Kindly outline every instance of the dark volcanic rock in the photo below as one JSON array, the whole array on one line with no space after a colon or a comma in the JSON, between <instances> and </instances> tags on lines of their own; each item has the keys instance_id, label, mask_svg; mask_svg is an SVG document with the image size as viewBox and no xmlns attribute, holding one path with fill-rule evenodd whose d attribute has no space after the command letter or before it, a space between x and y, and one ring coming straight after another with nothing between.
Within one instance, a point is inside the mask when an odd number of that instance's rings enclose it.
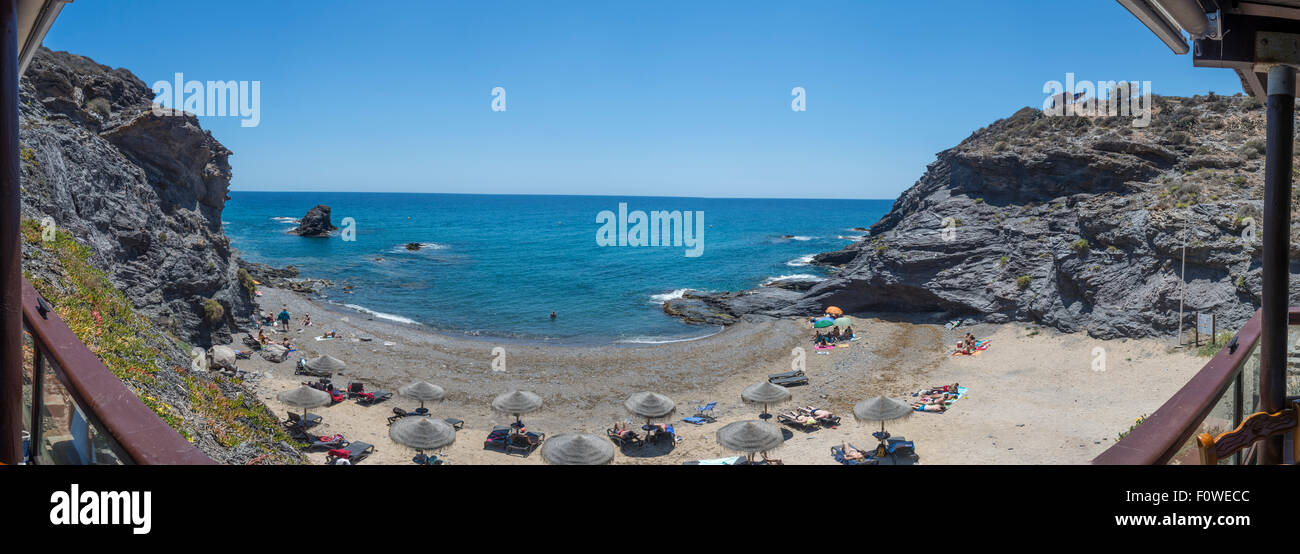
<instances>
[{"instance_id":1,"label":"dark volcanic rock","mask_svg":"<svg viewBox=\"0 0 1300 554\"><path fill-rule=\"evenodd\" d=\"M405 244L405 248L410 251L417 251L421 249L420 243L415 243L413 242Z\"/></svg>"},{"instance_id":2,"label":"dark volcanic rock","mask_svg":"<svg viewBox=\"0 0 1300 554\"><path fill-rule=\"evenodd\" d=\"M140 313L190 343L204 346L229 342L236 323L252 312L252 299L238 282L234 257L222 230L221 217L231 177L230 152L201 127L194 115L158 116L151 113L153 91L127 70L105 67L81 56L41 48L21 81L22 213L25 218L49 218L93 251L94 265L105 270L113 284L125 293ZM210 298L220 303L226 316L212 323L203 317L203 303Z\"/></svg>"},{"instance_id":3,"label":"dark volcanic rock","mask_svg":"<svg viewBox=\"0 0 1300 554\"><path fill-rule=\"evenodd\" d=\"M1260 231L1263 171L1258 144L1264 133L1264 111L1247 98L1213 96L1188 98L1156 97L1152 126L1134 129L1126 118L1049 117L1030 107L980 130L954 148L941 152L916 184L899 196L891 211L870 227L868 237L844 250L814 256L814 263L841 268L786 306L737 304L727 294L695 299L693 306L676 306L673 310L704 321L712 314L810 315L834 304L848 311L928 312L989 322L1034 321L1068 332L1085 331L1098 338L1171 336L1178 328L1179 301L1185 290L1184 327L1192 324L1196 311L1216 313L1222 330L1235 330L1258 308L1260 295L1259 242L1248 230ZM1300 278L1292 277L1291 303L1300 301ZM1186 286L1180 272L1184 242L1186 246ZM1300 254L1293 228L1292 257Z\"/></svg>"},{"instance_id":4,"label":"dark volcanic rock","mask_svg":"<svg viewBox=\"0 0 1300 554\"><path fill-rule=\"evenodd\" d=\"M333 226L330 219L330 206L318 205L309 210L301 220L299 226L289 232L306 237L328 237L337 227Z\"/></svg>"}]
</instances>

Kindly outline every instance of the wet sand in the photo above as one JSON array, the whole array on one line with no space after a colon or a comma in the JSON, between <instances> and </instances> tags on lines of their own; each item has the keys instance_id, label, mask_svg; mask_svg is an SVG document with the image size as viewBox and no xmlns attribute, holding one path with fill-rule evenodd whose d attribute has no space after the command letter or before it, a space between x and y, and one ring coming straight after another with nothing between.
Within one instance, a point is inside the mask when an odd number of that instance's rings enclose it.
<instances>
[{"instance_id":1,"label":"wet sand","mask_svg":"<svg viewBox=\"0 0 1300 554\"><path fill-rule=\"evenodd\" d=\"M872 446L872 425L855 424L850 411L854 402L875 395L905 396L920 388L957 382L971 391L944 414L920 413L886 426L892 434L914 440L922 464L1083 464L1105 449L1141 415L1151 413L1205 363L1205 359L1170 350L1166 342L1155 340L1103 340L1045 330L1032 335L1025 324L987 325L948 331L917 316L858 314L854 328L861 339L822 354L810 347L811 326L804 320L752 317L717 334L694 341L652 345L569 346L453 336L420 326L375 319L364 313L324 305L296 293L262 287L261 306L274 314L285 304L294 317L288 338L300 350L278 365L255 356L239 362L239 369L270 372L249 387L282 417L288 410L273 397L312 378L292 374L297 358L328 354L347 362L348 369L334 377L336 385L359 380L369 389L392 390L421 379L446 388L446 400L429 406L435 416L465 420L456 442L441 454L451 464L543 464L539 451L525 457L484 449L483 440L494 425L507 425L514 417L493 412L489 404L495 395L517 389L534 391L544 399L542 410L524 417L529 430L554 435L575 430L602 435L616 420L642 424L622 408L623 400L634 391L649 390L669 395L678 407L671 421L682 440L672 446L633 448L617 453L614 464L672 464L737 455L725 450L713 439L717 429L729 422L756 418L762 408L741 403L740 390L791 368L794 348L803 348L810 385L791 388L794 400L773 412L810 404L829 409L844 419L840 427L807 433L786 428L786 445L770 454L788 464L834 464L829 448L848 441L863 449ZM394 407L414 409L419 403L396 394L392 400L367 407L352 401L310 410L325 417L318 434L341 433L349 440L374 444L377 450L364 464L408 464L415 451L390 441L386 422ZM992 340L990 349L974 357L950 357L951 344L967 331ZM696 426L682 421L697 405L717 400L717 423ZM1095 347L1106 349L1106 371L1094 371ZM492 370L497 346L505 350L504 371ZM335 328L342 338L324 342L313 338ZM308 455L313 463L324 463L324 451ZM301 328L303 313L310 313L314 325ZM283 333L267 333L278 341Z\"/></svg>"}]
</instances>

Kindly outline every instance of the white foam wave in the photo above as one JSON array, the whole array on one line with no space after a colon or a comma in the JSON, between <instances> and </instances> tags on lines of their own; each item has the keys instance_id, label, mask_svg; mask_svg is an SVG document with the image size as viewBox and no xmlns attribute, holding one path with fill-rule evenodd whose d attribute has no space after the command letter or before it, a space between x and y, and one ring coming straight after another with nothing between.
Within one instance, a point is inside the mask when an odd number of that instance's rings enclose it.
<instances>
[{"instance_id":1,"label":"white foam wave","mask_svg":"<svg viewBox=\"0 0 1300 554\"><path fill-rule=\"evenodd\" d=\"M692 289L682 288L684 289L677 289L673 291L665 293L651 295L649 302L651 304L662 304L670 300L683 298L684 293Z\"/></svg>"},{"instance_id":2,"label":"white foam wave","mask_svg":"<svg viewBox=\"0 0 1300 554\"><path fill-rule=\"evenodd\" d=\"M301 222L298 218L286 217L272 217L271 219L280 223L293 224L297 225Z\"/></svg>"},{"instance_id":3,"label":"white foam wave","mask_svg":"<svg viewBox=\"0 0 1300 554\"><path fill-rule=\"evenodd\" d=\"M419 243L420 249L417 251L408 250L405 243L395 246L389 251L393 253L414 252L429 250L439 250L449 248L445 245L432 242L423 242Z\"/></svg>"},{"instance_id":4,"label":"white foam wave","mask_svg":"<svg viewBox=\"0 0 1300 554\"><path fill-rule=\"evenodd\" d=\"M786 262L787 266L795 267L806 266L810 265L813 260L814 255L806 255Z\"/></svg>"},{"instance_id":5,"label":"white foam wave","mask_svg":"<svg viewBox=\"0 0 1300 554\"><path fill-rule=\"evenodd\" d=\"M419 324L417 321L398 315L379 312L354 304L342 304L346 307L379 319L384 319L397 322L409 324Z\"/></svg>"},{"instance_id":6,"label":"white foam wave","mask_svg":"<svg viewBox=\"0 0 1300 554\"><path fill-rule=\"evenodd\" d=\"M825 277L811 274L791 274L789 275L783 275L772 277L770 277L763 282L764 285L770 284L778 281L798 279L799 280L807 280L822 281L826 279Z\"/></svg>"}]
</instances>

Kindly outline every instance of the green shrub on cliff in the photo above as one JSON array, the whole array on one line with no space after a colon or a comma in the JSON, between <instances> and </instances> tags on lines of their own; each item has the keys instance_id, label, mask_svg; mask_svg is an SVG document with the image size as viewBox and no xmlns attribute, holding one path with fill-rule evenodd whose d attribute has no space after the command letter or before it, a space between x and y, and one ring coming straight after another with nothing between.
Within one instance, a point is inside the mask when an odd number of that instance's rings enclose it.
<instances>
[{"instance_id":1,"label":"green shrub on cliff","mask_svg":"<svg viewBox=\"0 0 1300 554\"><path fill-rule=\"evenodd\" d=\"M251 295L255 294L257 290L256 284L250 273L245 268L240 268L237 273L239 281L245 290Z\"/></svg>"},{"instance_id":2,"label":"green shrub on cliff","mask_svg":"<svg viewBox=\"0 0 1300 554\"><path fill-rule=\"evenodd\" d=\"M1021 275L1016 278L1017 287L1021 290L1025 290L1032 282L1032 278L1028 275Z\"/></svg>"},{"instance_id":3,"label":"green shrub on cliff","mask_svg":"<svg viewBox=\"0 0 1300 554\"><path fill-rule=\"evenodd\" d=\"M219 302L213 299L206 299L203 303L203 310L205 319L210 322L214 323L220 321L224 316L224 308Z\"/></svg>"}]
</instances>

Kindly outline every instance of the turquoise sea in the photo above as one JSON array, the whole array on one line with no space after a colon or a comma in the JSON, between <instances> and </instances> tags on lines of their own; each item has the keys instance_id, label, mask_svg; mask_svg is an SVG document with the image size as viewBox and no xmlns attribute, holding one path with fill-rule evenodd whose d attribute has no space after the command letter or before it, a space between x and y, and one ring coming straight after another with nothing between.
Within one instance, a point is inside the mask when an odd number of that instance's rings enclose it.
<instances>
[{"instance_id":1,"label":"turquoise sea","mask_svg":"<svg viewBox=\"0 0 1300 554\"><path fill-rule=\"evenodd\" d=\"M484 336L552 340L568 343L651 343L685 340L713 333L715 328L687 325L662 313L661 303L687 289L711 291L743 290L780 276L826 274L806 261L809 255L841 248L864 234L854 227L867 227L888 211L891 200L821 200L371 193L233 192L222 216L226 233L245 259L277 266L294 265L306 276L330 279L336 285L322 292L328 302L375 317L421 324L438 330ZM703 250L689 258L686 246L600 246L597 241L599 212L618 212L620 202L629 210L703 212ZM331 206L333 224L342 228L344 217L353 219L354 241L339 229L331 238L306 238L286 233L316 203ZM409 252L404 245L415 241L425 247Z\"/></svg>"}]
</instances>

